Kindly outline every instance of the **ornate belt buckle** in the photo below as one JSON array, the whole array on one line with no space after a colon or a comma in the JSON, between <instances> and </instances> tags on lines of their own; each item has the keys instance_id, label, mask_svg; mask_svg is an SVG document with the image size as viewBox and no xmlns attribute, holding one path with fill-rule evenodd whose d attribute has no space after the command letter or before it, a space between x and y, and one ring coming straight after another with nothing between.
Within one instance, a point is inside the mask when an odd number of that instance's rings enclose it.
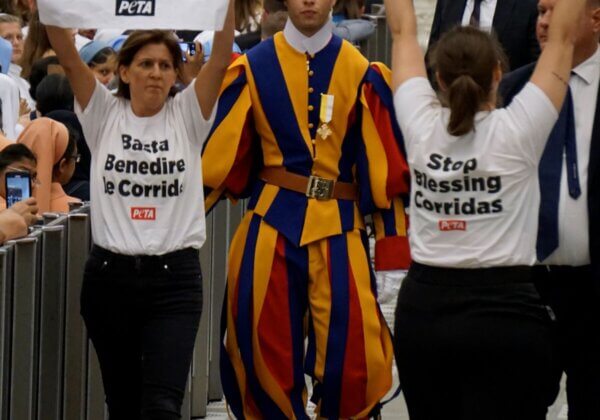
<instances>
[{"instance_id":1,"label":"ornate belt buckle","mask_svg":"<svg viewBox=\"0 0 600 420\"><path fill-rule=\"evenodd\" d=\"M310 176L306 192L306 196L310 198L314 198L318 200L328 200L332 198L333 194L334 185L334 181L316 176Z\"/></svg>"}]
</instances>

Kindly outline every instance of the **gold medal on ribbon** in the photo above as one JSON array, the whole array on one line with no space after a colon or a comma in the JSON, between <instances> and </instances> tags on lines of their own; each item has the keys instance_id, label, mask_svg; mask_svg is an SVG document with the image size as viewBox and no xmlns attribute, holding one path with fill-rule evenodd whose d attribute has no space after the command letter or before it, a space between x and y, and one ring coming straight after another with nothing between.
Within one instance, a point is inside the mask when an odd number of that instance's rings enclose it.
<instances>
[{"instance_id":1,"label":"gold medal on ribbon","mask_svg":"<svg viewBox=\"0 0 600 420\"><path fill-rule=\"evenodd\" d=\"M326 139L333 134L332 130L330 129L329 124L332 120L334 101L334 96L327 94L321 94L320 119L321 124L317 131L317 133L322 139Z\"/></svg>"}]
</instances>

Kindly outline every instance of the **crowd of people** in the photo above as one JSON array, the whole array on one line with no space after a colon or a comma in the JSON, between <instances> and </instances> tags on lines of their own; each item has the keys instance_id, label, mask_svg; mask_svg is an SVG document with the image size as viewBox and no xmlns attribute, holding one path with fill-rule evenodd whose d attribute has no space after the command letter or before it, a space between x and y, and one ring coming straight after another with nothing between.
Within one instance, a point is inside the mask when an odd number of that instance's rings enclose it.
<instances>
[{"instance_id":1,"label":"crowd of people","mask_svg":"<svg viewBox=\"0 0 600 420\"><path fill-rule=\"evenodd\" d=\"M413 0L384 0L392 42L392 67L369 62L354 45L374 31L371 22L360 18L375 3L358 0L230 0L222 30L214 32L148 30L68 29L42 24L35 1L0 1L0 92L3 134L0 138L0 242L25 235L43 212L68 212L71 201L91 202L93 246L85 269L80 310L99 359L110 419L178 419L202 309L203 294L198 251L206 239L205 216L221 199L247 199L247 211L231 242L222 322L221 381L229 409L238 418L308 418L306 376L313 382L311 399L323 419L379 417L382 400L391 388L394 358L411 420L542 420L557 396L562 375L566 372L569 420L592 420L600 417L600 305L600 231L594 216L600 212L600 122L597 99L600 86L600 0L437 1L429 48L425 55L418 43ZM409 270L398 295L393 334L378 305L374 270ZM29 174L33 196L6 208L6 175L13 172ZM371 222L376 242L373 267L366 226Z\"/></svg>"}]
</instances>

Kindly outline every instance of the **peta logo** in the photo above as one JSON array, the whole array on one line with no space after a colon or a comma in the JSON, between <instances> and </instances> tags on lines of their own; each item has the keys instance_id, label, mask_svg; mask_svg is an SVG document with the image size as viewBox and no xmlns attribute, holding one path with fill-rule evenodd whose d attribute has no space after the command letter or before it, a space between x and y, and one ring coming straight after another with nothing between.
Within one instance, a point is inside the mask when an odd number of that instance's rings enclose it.
<instances>
[{"instance_id":1,"label":"peta logo","mask_svg":"<svg viewBox=\"0 0 600 420\"><path fill-rule=\"evenodd\" d=\"M116 16L155 16L155 0L117 0L116 5Z\"/></svg>"},{"instance_id":2,"label":"peta logo","mask_svg":"<svg viewBox=\"0 0 600 420\"><path fill-rule=\"evenodd\" d=\"M463 220L439 220L438 224L440 232L441 231L466 231L467 227L467 222Z\"/></svg>"},{"instance_id":3,"label":"peta logo","mask_svg":"<svg viewBox=\"0 0 600 420\"><path fill-rule=\"evenodd\" d=\"M132 207L130 211L132 220L141 220L152 221L156 219L156 207Z\"/></svg>"}]
</instances>

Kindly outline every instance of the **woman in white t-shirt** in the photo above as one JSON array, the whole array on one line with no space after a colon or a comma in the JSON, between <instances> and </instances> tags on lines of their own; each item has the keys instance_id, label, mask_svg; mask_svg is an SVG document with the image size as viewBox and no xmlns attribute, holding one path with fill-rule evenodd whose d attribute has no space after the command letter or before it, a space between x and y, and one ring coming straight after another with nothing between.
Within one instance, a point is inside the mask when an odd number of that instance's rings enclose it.
<instances>
[{"instance_id":1,"label":"woman in white t-shirt","mask_svg":"<svg viewBox=\"0 0 600 420\"><path fill-rule=\"evenodd\" d=\"M497 42L488 34L471 27L452 29L438 43L433 54L435 74L440 88L440 100L427 80L423 55L417 40L416 20L412 0L385 0L388 22L393 38L393 81L397 119L403 132L412 177L410 242L413 264L399 294L395 326L396 358L405 397L411 419L510 420L545 420L547 407L552 404L557 390L553 389L554 357L551 319L533 285L530 266L535 262L538 199L537 165L564 99L571 66L575 25L586 0L559 0L554 12L550 37L530 81L507 109L496 109L496 92L501 76L502 52Z\"/></svg>"},{"instance_id":2,"label":"woman in white t-shirt","mask_svg":"<svg viewBox=\"0 0 600 420\"><path fill-rule=\"evenodd\" d=\"M81 313L99 358L110 419L179 419L202 306L202 285L198 251L206 238L201 173L201 149L211 127L221 84L230 60L234 18L231 4L223 30L215 35L213 54L198 74L196 81L175 96L174 86L183 66L182 55L178 42L169 31L133 31L118 54L118 91L114 96L98 81L76 51L69 30L47 27L49 39L72 86L76 101L75 108L92 155L90 185L93 247L85 268L81 299ZM197 59L188 55L188 62Z\"/></svg>"}]
</instances>

